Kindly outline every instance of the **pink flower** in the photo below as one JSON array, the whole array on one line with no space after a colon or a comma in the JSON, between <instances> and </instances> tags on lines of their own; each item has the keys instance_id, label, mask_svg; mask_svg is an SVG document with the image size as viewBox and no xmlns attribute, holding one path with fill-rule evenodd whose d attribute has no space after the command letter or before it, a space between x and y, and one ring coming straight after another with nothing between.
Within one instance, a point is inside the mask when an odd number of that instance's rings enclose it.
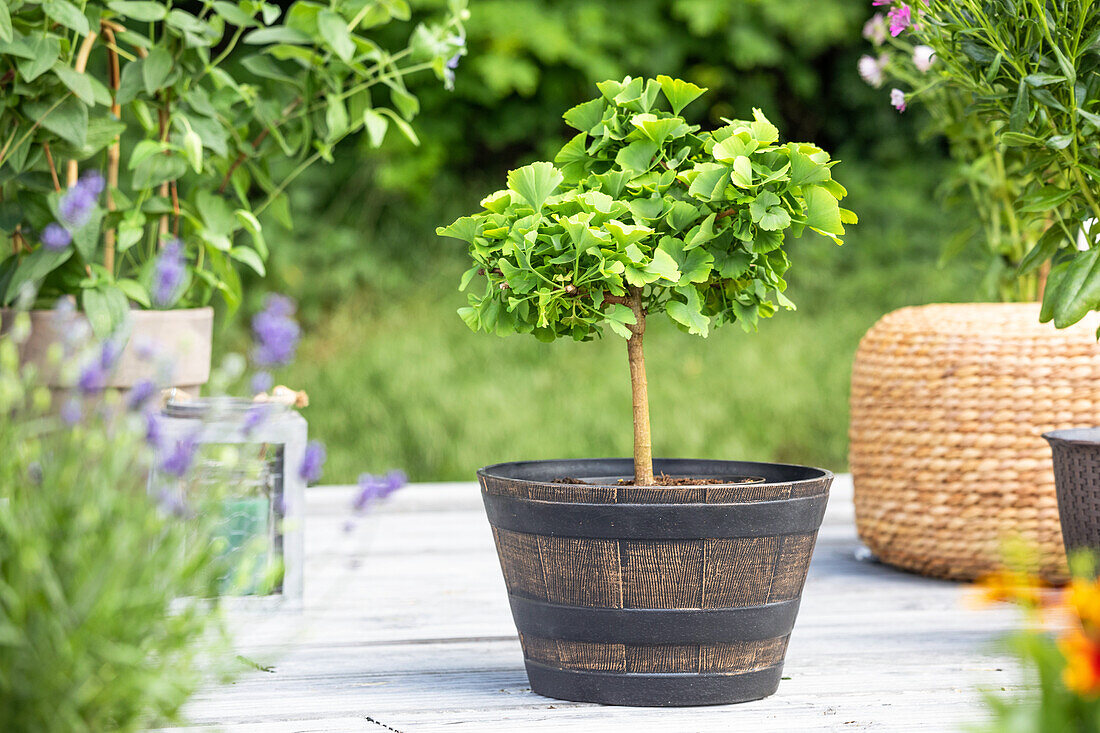
<instances>
[{"instance_id":1,"label":"pink flower","mask_svg":"<svg viewBox=\"0 0 1100 733\"><path fill-rule=\"evenodd\" d=\"M911 9L907 4L903 4L899 7L892 8L887 15L887 20L889 24L889 31L891 35L895 37L899 35L906 29L912 25L912 14Z\"/></svg>"},{"instance_id":2,"label":"pink flower","mask_svg":"<svg viewBox=\"0 0 1100 733\"><path fill-rule=\"evenodd\" d=\"M885 42L887 35L887 29L884 16L880 13L875 13L865 24L863 28L862 34L864 38L870 41L873 45L878 46Z\"/></svg>"},{"instance_id":3,"label":"pink flower","mask_svg":"<svg viewBox=\"0 0 1100 733\"><path fill-rule=\"evenodd\" d=\"M930 46L924 45L918 45L914 48L912 60L914 64L919 71L923 73L927 72L932 66L934 62L934 51Z\"/></svg>"},{"instance_id":4,"label":"pink flower","mask_svg":"<svg viewBox=\"0 0 1100 733\"><path fill-rule=\"evenodd\" d=\"M900 113L905 111L907 106L905 93L901 90L896 88L893 88L890 93L890 99L891 103L898 111Z\"/></svg>"},{"instance_id":5,"label":"pink flower","mask_svg":"<svg viewBox=\"0 0 1100 733\"><path fill-rule=\"evenodd\" d=\"M884 69L889 60L887 54L880 54L877 59L869 55L864 55L860 57L857 67L860 77L868 84L877 88L882 85Z\"/></svg>"},{"instance_id":6,"label":"pink flower","mask_svg":"<svg viewBox=\"0 0 1100 733\"><path fill-rule=\"evenodd\" d=\"M884 6L893 4L893 0L873 0L872 6Z\"/></svg>"}]
</instances>

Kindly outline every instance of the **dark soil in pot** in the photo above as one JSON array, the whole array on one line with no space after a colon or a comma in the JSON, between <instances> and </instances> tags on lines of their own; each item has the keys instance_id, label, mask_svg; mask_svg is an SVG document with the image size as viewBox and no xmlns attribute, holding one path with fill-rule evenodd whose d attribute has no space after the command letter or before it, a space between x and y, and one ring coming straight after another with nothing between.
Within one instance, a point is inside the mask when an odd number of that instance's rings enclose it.
<instances>
[{"instance_id":1,"label":"dark soil in pot","mask_svg":"<svg viewBox=\"0 0 1100 733\"><path fill-rule=\"evenodd\" d=\"M776 691L816 537L823 516L833 475L822 469L777 464L697 460L655 460L655 473L699 479L693 485L638 486L618 484L634 474L629 458L508 463L486 467L478 473L533 691L561 699L623 705L668 706L731 703L763 698ZM586 483L554 483L563 477L573 477ZM758 477L764 480L745 484L744 477Z\"/></svg>"}]
</instances>

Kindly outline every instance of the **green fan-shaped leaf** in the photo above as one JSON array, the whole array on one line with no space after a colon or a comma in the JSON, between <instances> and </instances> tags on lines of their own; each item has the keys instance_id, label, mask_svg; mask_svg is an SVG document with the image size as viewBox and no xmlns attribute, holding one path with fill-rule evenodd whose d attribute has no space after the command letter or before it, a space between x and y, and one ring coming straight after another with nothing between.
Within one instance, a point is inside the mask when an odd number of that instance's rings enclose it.
<instances>
[{"instance_id":1,"label":"green fan-shaped leaf","mask_svg":"<svg viewBox=\"0 0 1100 733\"><path fill-rule=\"evenodd\" d=\"M692 83L660 74L656 79L660 86L674 113L678 115L689 104L708 90L704 87L700 87Z\"/></svg>"},{"instance_id":2,"label":"green fan-shaped leaf","mask_svg":"<svg viewBox=\"0 0 1100 733\"><path fill-rule=\"evenodd\" d=\"M540 161L509 172L507 176L508 188L522 198L536 211L541 211L546 200L564 179L563 174L549 162Z\"/></svg>"}]
</instances>

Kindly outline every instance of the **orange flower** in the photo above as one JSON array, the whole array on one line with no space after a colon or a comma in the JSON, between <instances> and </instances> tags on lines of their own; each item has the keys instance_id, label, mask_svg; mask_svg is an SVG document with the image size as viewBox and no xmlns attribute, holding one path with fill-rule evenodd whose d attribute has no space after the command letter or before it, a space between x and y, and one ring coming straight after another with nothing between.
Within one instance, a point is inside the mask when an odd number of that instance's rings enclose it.
<instances>
[{"instance_id":1,"label":"orange flower","mask_svg":"<svg viewBox=\"0 0 1100 733\"><path fill-rule=\"evenodd\" d=\"M1089 580L1082 578L1075 578L1067 587L1064 592L1064 601L1078 618L1085 632L1094 638L1100 638L1100 579L1094 580Z\"/></svg>"},{"instance_id":2,"label":"orange flower","mask_svg":"<svg viewBox=\"0 0 1100 733\"><path fill-rule=\"evenodd\" d=\"M977 596L978 606L999 602L1010 602L1030 609L1039 608L1043 604L1042 583L1038 578L1022 572L1003 569L985 576L978 581L979 591Z\"/></svg>"},{"instance_id":3,"label":"orange flower","mask_svg":"<svg viewBox=\"0 0 1100 733\"><path fill-rule=\"evenodd\" d=\"M1086 698L1093 698L1100 695L1100 644L1087 636L1078 628L1058 640L1058 645L1066 659L1066 666L1063 672L1063 680L1069 689Z\"/></svg>"}]
</instances>

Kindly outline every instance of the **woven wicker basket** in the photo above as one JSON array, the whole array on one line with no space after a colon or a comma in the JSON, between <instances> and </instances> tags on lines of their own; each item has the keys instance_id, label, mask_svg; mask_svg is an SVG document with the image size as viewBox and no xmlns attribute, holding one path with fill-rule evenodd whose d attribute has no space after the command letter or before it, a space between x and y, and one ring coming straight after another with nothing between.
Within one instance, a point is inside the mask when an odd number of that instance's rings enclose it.
<instances>
[{"instance_id":1,"label":"woven wicker basket","mask_svg":"<svg viewBox=\"0 0 1100 733\"><path fill-rule=\"evenodd\" d=\"M1005 539L1021 538L1037 547L1041 574L1052 581L1062 579L1066 568L1049 448L1041 435L1052 429L1100 425L1100 348L1097 344L1095 316L1063 332L1038 322L1038 304L939 304L901 309L883 317L861 340L853 369L851 402L850 463L854 481L857 528L862 541L883 561L925 575L970 580L996 569L1003 559Z\"/></svg>"}]
</instances>

